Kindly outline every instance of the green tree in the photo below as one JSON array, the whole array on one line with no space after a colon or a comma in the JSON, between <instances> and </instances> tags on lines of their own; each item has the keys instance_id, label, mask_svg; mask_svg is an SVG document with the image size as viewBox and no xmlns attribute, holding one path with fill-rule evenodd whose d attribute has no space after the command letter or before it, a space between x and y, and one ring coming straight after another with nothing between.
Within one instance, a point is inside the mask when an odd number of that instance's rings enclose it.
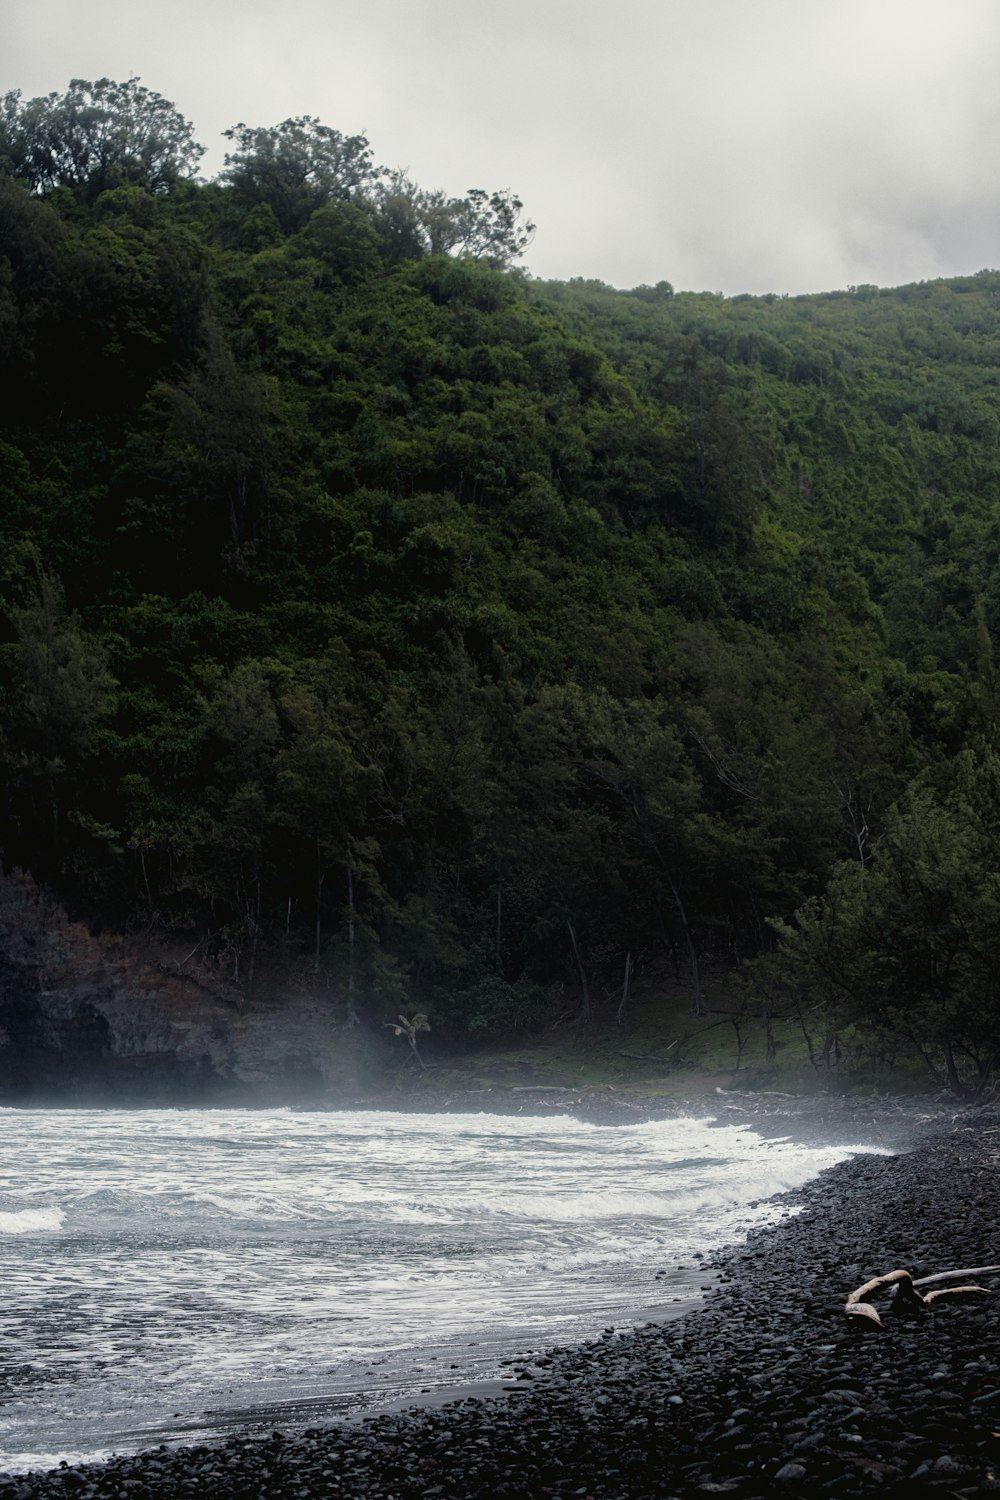
<instances>
[{"instance_id":1,"label":"green tree","mask_svg":"<svg viewBox=\"0 0 1000 1500\"><path fill-rule=\"evenodd\" d=\"M233 572L245 572L256 553L266 555L277 539L279 525L272 484L278 411L273 383L260 373L240 368L219 324L209 323L199 364L172 383L164 382L153 389L148 411L165 431L148 458L149 469L173 495L174 505L161 519L197 574L207 571L209 579L217 578L220 557Z\"/></svg>"},{"instance_id":2,"label":"green tree","mask_svg":"<svg viewBox=\"0 0 1000 1500\"><path fill-rule=\"evenodd\" d=\"M76 817L79 826L97 827L86 815L87 791L80 783L97 748L97 733L114 709L116 683L107 666L105 650L82 630L79 620L66 610L61 583L38 567L37 591L28 603L11 611L16 640L7 649L18 710L17 728L4 747L15 805L39 838L40 856L59 857L71 832L64 825L65 814ZM41 823L32 814L32 803L40 793L46 813Z\"/></svg>"},{"instance_id":3,"label":"green tree","mask_svg":"<svg viewBox=\"0 0 1000 1500\"><path fill-rule=\"evenodd\" d=\"M488 192L479 188L471 188L464 199L454 200L449 204L453 226L451 241L446 248L482 260L499 269L508 268L514 260L520 258L531 242L536 228L534 222L522 220L523 202L509 190Z\"/></svg>"},{"instance_id":4,"label":"green tree","mask_svg":"<svg viewBox=\"0 0 1000 1500\"><path fill-rule=\"evenodd\" d=\"M223 133L235 146L226 156L222 178L247 205L268 204L285 234L302 229L316 210L327 204L355 197L378 182L385 170L375 164L369 142L363 135L347 136L310 116L290 118L273 127L252 127L241 122Z\"/></svg>"},{"instance_id":5,"label":"green tree","mask_svg":"<svg viewBox=\"0 0 1000 1500\"><path fill-rule=\"evenodd\" d=\"M135 76L122 83L104 77L95 82L73 79L66 92L22 101L19 91L8 93L0 103L0 158L37 193L47 194L64 186L90 204L103 192L126 183L138 184L157 194L169 190L182 178L193 174L205 149L194 140L193 128L168 100L143 86Z\"/></svg>"},{"instance_id":6,"label":"green tree","mask_svg":"<svg viewBox=\"0 0 1000 1500\"><path fill-rule=\"evenodd\" d=\"M453 254L480 260L498 269L507 269L524 254L534 235L536 225L523 217L523 202L509 190L489 192L478 188L469 189L465 198L448 198L443 192L422 190L401 172L387 174L371 197L386 256L392 262L426 255Z\"/></svg>"},{"instance_id":7,"label":"green tree","mask_svg":"<svg viewBox=\"0 0 1000 1500\"><path fill-rule=\"evenodd\" d=\"M281 693L280 709L286 728L283 745L275 760L276 794L275 819L290 835L293 860L285 874L303 893L305 906L313 912L312 963L318 973L323 962L326 933L324 917L331 908L346 937L346 1004L353 1019L359 959L359 913L363 905L362 884L369 898L379 898L381 887L377 872L378 848L369 827L369 800L377 786L378 774L358 751L359 713L352 705L343 658L333 653L312 663Z\"/></svg>"},{"instance_id":8,"label":"green tree","mask_svg":"<svg viewBox=\"0 0 1000 1500\"><path fill-rule=\"evenodd\" d=\"M996 1006L1000 991L1000 883L995 864L997 806L991 806L988 837L981 821L970 816L969 794L982 806L982 791L970 787L943 805L927 790L915 789L902 806L893 809L869 866L846 862L835 871L826 892L797 911L794 925L776 922L781 939L779 969L790 983L802 987L825 1007L833 1030L852 1025L861 1034L904 1041L959 1096L978 1091L993 1070L1000 1046ZM995 753L988 752L993 791L998 788Z\"/></svg>"}]
</instances>

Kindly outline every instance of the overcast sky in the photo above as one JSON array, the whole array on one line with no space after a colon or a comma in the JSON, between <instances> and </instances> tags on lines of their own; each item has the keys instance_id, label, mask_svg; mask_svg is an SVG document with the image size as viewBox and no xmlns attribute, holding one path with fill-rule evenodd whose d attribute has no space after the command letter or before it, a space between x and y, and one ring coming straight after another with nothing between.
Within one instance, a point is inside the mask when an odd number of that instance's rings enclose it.
<instances>
[{"instance_id":1,"label":"overcast sky","mask_svg":"<svg viewBox=\"0 0 1000 1500\"><path fill-rule=\"evenodd\" d=\"M680 290L814 292L866 282L888 285L1000 266L1000 0L263 0L0 0L0 91L18 87L26 97L64 89L72 77L135 76L174 102L209 149L202 168L210 176L222 166L224 128L238 121L261 126L306 113L346 133L366 133L380 162L407 170L420 185L458 195L473 186L514 189L539 227L524 262L537 277L595 277L623 287L667 279Z\"/></svg>"}]
</instances>

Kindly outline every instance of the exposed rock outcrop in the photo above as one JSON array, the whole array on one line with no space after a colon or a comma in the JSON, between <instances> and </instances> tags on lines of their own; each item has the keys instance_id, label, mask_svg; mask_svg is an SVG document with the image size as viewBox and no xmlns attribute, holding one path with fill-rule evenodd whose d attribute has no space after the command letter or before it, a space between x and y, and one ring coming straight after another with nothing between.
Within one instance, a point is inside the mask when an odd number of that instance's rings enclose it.
<instances>
[{"instance_id":1,"label":"exposed rock outcrop","mask_svg":"<svg viewBox=\"0 0 1000 1500\"><path fill-rule=\"evenodd\" d=\"M97 937L76 922L27 876L17 873L0 877L0 1103L214 1103L314 1102L356 1090L383 1059L382 1037L344 1029L336 997L289 974L263 974L250 997L210 962L189 959L191 942L170 943Z\"/></svg>"}]
</instances>

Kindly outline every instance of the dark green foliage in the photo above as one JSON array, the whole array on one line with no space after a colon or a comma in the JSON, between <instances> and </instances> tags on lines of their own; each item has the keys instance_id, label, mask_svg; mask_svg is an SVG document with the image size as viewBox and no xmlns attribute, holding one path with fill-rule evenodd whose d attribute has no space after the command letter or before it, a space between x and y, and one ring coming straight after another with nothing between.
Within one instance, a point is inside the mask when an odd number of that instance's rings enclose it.
<instances>
[{"instance_id":1,"label":"dark green foliage","mask_svg":"<svg viewBox=\"0 0 1000 1500\"><path fill-rule=\"evenodd\" d=\"M192 174L205 149L194 141L192 128L165 98L141 86L138 77L121 83L105 78L97 81L73 80L67 92L23 101L16 90L0 99L0 159L35 191L44 194L63 187L90 204L102 193L127 183L140 185L155 193L168 190L183 176Z\"/></svg>"},{"instance_id":2,"label":"dark green foliage","mask_svg":"<svg viewBox=\"0 0 1000 1500\"><path fill-rule=\"evenodd\" d=\"M287 233L303 228L314 211L332 202L349 199L378 181L384 170L375 165L367 139L362 135L347 137L309 116L288 119L273 128L251 127L241 123L224 132L235 148L226 155L223 180L231 186L240 202L249 206L264 204L271 209L281 229Z\"/></svg>"},{"instance_id":3,"label":"dark green foliage","mask_svg":"<svg viewBox=\"0 0 1000 1500\"><path fill-rule=\"evenodd\" d=\"M369 145L304 117L265 131L240 126L221 182L193 184L189 127L135 82L4 108L6 175L0 176L0 558L3 841L7 860L29 863L96 921L191 928L249 986L263 959L315 969L348 1019L427 1012L436 1032L496 1030L594 1014L619 984L626 955L686 972L699 1009L703 975L766 953L783 933L782 983L823 1005L827 1024L909 1035L935 1066L987 1070L996 1033L994 748L1000 703L988 642L1000 625L1000 276L790 299L677 295L666 282L619 293L595 281L545 285L504 270L531 233L510 193L447 199L375 168ZM117 154L42 173L23 141L70 118L72 105L117 119ZM162 139L159 157L133 143L139 104Z\"/></svg>"},{"instance_id":4,"label":"dark green foliage","mask_svg":"<svg viewBox=\"0 0 1000 1500\"><path fill-rule=\"evenodd\" d=\"M524 253L533 238L535 224L522 221L523 202L508 190L490 193L478 188L470 189L465 199L448 199L441 191L427 192L398 172L386 177L372 198L384 257L389 263L452 252L481 260L496 268L507 268Z\"/></svg>"}]
</instances>

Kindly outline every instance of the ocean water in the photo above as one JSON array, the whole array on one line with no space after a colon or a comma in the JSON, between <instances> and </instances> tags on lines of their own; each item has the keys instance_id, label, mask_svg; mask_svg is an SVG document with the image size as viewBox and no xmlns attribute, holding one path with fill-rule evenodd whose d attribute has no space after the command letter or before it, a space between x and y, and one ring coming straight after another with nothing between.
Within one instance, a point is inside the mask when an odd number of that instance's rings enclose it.
<instances>
[{"instance_id":1,"label":"ocean water","mask_svg":"<svg viewBox=\"0 0 1000 1500\"><path fill-rule=\"evenodd\" d=\"M774 1198L863 1147L820 1146L760 1137L752 1129L689 1118L614 1127L523 1115L203 1110L1 1110L0 1115L0 1469L16 1471L256 1427L308 1425L382 1402L499 1375L502 1360L667 1315L706 1284L696 1258L791 1210Z\"/></svg>"}]
</instances>

